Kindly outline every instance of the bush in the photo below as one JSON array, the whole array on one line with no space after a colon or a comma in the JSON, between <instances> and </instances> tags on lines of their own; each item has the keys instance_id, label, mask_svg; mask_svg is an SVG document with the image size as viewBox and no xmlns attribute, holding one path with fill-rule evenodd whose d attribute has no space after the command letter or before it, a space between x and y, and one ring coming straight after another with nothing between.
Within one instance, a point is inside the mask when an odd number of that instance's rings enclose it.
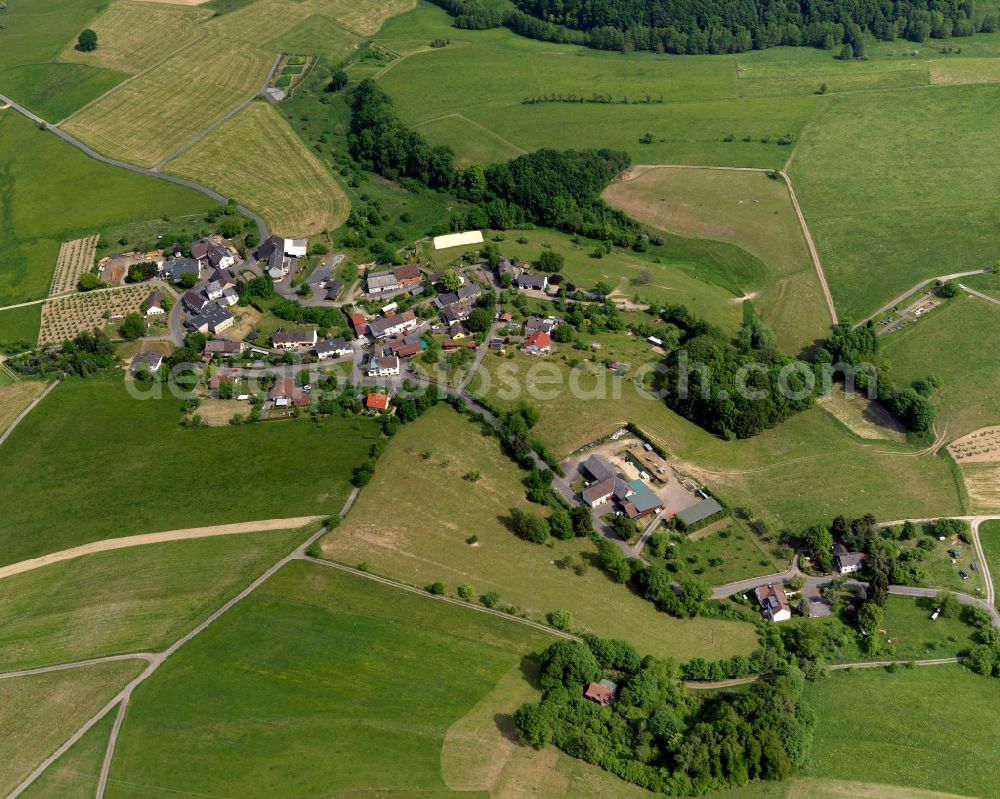
<instances>
[{"instance_id":1,"label":"bush","mask_svg":"<svg viewBox=\"0 0 1000 799\"><path fill-rule=\"evenodd\" d=\"M569 629L572 623L572 616L570 612L563 609L557 609L547 614L547 619L549 624L556 629L565 631Z\"/></svg>"},{"instance_id":2,"label":"bush","mask_svg":"<svg viewBox=\"0 0 1000 799\"><path fill-rule=\"evenodd\" d=\"M499 604L500 596L496 591L492 591L484 594L480 597L480 600L483 605L488 608L494 608Z\"/></svg>"},{"instance_id":3,"label":"bush","mask_svg":"<svg viewBox=\"0 0 1000 799\"><path fill-rule=\"evenodd\" d=\"M374 474L374 466L368 462L355 468L353 473L351 482L355 486L359 488L363 487L369 483Z\"/></svg>"},{"instance_id":4,"label":"bush","mask_svg":"<svg viewBox=\"0 0 1000 799\"><path fill-rule=\"evenodd\" d=\"M443 595L446 589L443 583L439 582L434 582L426 587L426 589L430 594L435 595Z\"/></svg>"},{"instance_id":5,"label":"bush","mask_svg":"<svg viewBox=\"0 0 1000 799\"><path fill-rule=\"evenodd\" d=\"M473 593L473 588L468 584L462 584L457 588L457 593L460 598L464 600L468 600L472 597Z\"/></svg>"},{"instance_id":6,"label":"bush","mask_svg":"<svg viewBox=\"0 0 1000 799\"><path fill-rule=\"evenodd\" d=\"M543 544L549 539L549 526L547 521L538 515L523 511L517 508L510 508L510 526L518 537L536 544Z\"/></svg>"}]
</instances>

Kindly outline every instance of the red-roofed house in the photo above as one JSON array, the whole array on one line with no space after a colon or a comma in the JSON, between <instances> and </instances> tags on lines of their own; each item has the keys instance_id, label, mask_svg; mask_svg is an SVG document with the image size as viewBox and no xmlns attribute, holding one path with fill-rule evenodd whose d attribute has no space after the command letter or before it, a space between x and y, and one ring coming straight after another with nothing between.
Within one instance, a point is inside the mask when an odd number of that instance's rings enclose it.
<instances>
[{"instance_id":1,"label":"red-roofed house","mask_svg":"<svg viewBox=\"0 0 1000 799\"><path fill-rule=\"evenodd\" d=\"M390 398L388 395L379 393L372 392L367 395L366 404L367 409L377 411L383 411L388 409Z\"/></svg>"},{"instance_id":2,"label":"red-roofed house","mask_svg":"<svg viewBox=\"0 0 1000 799\"><path fill-rule=\"evenodd\" d=\"M350 320L356 335L359 338L364 337L367 326L367 320L363 314L359 313L355 313L350 316Z\"/></svg>"},{"instance_id":3,"label":"red-roofed house","mask_svg":"<svg viewBox=\"0 0 1000 799\"><path fill-rule=\"evenodd\" d=\"M542 355L547 355L551 350L551 337L547 332L539 330L530 334L525 340L523 350L531 354Z\"/></svg>"}]
</instances>

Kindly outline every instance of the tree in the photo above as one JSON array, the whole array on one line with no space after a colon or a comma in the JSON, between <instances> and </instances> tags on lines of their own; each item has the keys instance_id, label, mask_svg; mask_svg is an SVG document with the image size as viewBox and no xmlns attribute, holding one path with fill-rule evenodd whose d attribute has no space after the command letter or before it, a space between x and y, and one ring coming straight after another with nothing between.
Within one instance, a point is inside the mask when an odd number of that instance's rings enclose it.
<instances>
[{"instance_id":1,"label":"tree","mask_svg":"<svg viewBox=\"0 0 1000 799\"><path fill-rule=\"evenodd\" d=\"M850 42L844 44L842 48L838 57L840 60L847 61L854 59L854 49Z\"/></svg>"},{"instance_id":2,"label":"tree","mask_svg":"<svg viewBox=\"0 0 1000 799\"><path fill-rule=\"evenodd\" d=\"M440 582L434 582L426 587L426 590L433 595L444 595L446 590L444 584Z\"/></svg>"},{"instance_id":3,"label":"tree","mask_svg":"<svg viewBox=\"0 0 1000 799\"><path fill-rule=\"evenodd\" d=\"M476 307L471 312L467 321L468 327L474 332L484 332L488 331L493 321L493 315L486 308Z\"/></svg>"},{"instance_id":4,"label":"tree","mask_svg":"<svg viewBox=\"0 0 1000 799\"><path fill-rule=\"evenodd\" d=\"M599 665L592 651L586 644L573 640L561 640L552 644L544 650L541 656L541 672L540 683L543 689L552 688L561 685L565 686L584 685L596 679L600 671Z\"/></svg>"},{"instance_id":5,"label":"tree","mask_svg":"<svg viewBox=\"0 0 1000 799\"><path fill-rule=\"evenodd\" d=\"M139 312L132 312L125 316L120 327L120 332L123 337L128 340L134 340L142 337L146 332L146 323L144 318Z\"/></svg>"},{"instance_id":6,"label":"tree","mask_svg":"<svg viewBox=\"0 0 1000 799\"><path fill-rule=\"evenodd\" d=\"M575 534L572 517L564 508L555 508L548 520L551 534L553 537L561 540L567 540L573 538Z\"/></svg>"},{"instance_id":7,"label":"tree","mask_svg":"<svg viewBox=\"0 0 1000 799\"><path fill-rule=\"evenodd\" d=\"M450 269L445 271L440 280L440 284L442 289L447 292L453 292L458 290L462 284L462 279L454 269Z\"/></svg>"},{"instance_id":8,"label":"tree","mask_svg":"<svg viewBox=\"0 0 1000 799\"><path fill-rule=\"evenodd\" d=\"M79 290L84 292L106 287L107 284L102 281L92 272L86 272L80 275L78 282L78 286Z\"/></svg>"},{"instance_id":9,"label":"tree","mask_svg":"<svg viewBox=\"0 0 1000 799\"><path fill-rule=\"evenodd\" d=\"M961 612L961 604L957 597L953 592L947 591L939 591L934 598L934 604L941 612L941 616L946 617L958 617Z\"/></svg>"},{"instance_id":10,"label":"tree","mask_svg":"<svg viewBox=\"0 0 1000 799\"><path fill-rule=\"evenodd\" d=\"M541 705L526 703L516 710L513 716L514 727L522 744L540 749L552 741L552 727L547 715Z\"/></svg>"},{"instance_id":11,"label":"tree","mask_svg":"<svg viewBox=\"0 0 1000 799\"><path fill-rule=\"evenodd\" d=\"M231 380L224 380L219 383L218 390L218 398L221 400L229 400L233 399L235 392L234 385Z\"/></svg>"},{"instance_id":12,"label":"tree","mask_svg":"<svg viewBox=\"0 0 1000 799\"><path fill-rule=\"evenodd\" d=\"M803 547L818 571L825 574L830 572L832 568L832 553L833 539L830 530L822 525L813 525L802 533Z\"/></svg>"},{"instance_id":13,"label":"tree","mask_svg":"<svg viewBox=\"0 0 1000 799\"><path fill-rule=\"evenodd\" d=\"M592 514L590 509L582 506L575 506L570 513L573 525L574 532L577 537L585 537L594 532Z\"/></svg>"},{"instance_id":14,"label":"tree","mask_svg":"<svg viewBox=\"0 0 1000 799\"><path fill-rule=\"evenodd\" d=\"M549 526L547 521L538 515L515 508L510 508L510 525L516 535L525 540L542 545L549 537Z\"/></svg>"},{"instance_id":15,"label":"tree","mask_svg":"<svg viewBox=\"0 0 1000 799\"><path fill-rule=\"evenodd\" d=\"M93 30L88 28L84 30L79 34L77 47L76 49L82 52L91 52L96 50L98 41L97 33Z\"/></svg>"},{"instance_id":16,"label":"tree","mask_svg":"<svg viewBox=\"0 0 1000 799\"><path fill-rule=\"evenodd\" d=\"M872 602L866 602L858 611L857 619L859 627L870 636L876 636L883 622L884 616L884 612L882 607Z\"/></svg>"},{"instance_id":17,"label":"tree","mask_svg":"<svg viewBox=\"0 0 1000 799\"><path fill-rule=\"evenodd\" d=\"M460 598L464 600L469 600L473 594L473 590L472 586L466 583L459 586L457 590L457 593Z\"/></svg>"},{"instance_id":18,"label":"tree","mask_svg":"<svg viewBox=\"0 0 1000 799\"><path fill-rule=\"evenodd\" d=\"M970 669L976 673L985 676L989 676L993 674L996 666L996 654L993 648L984 644L980 644L973 647L969 652L968 656L965 661L965 665Z\"/></svg>"},{"instance_id":19,"label":"tree","mask_svg":"<svg viewBox=\"0 0 1000 799\"><path fill-rule=\"evenodd\" d=\"M364 463L354 469L351 482L355 486L360 488L368 484L374 475L374 466L370 463Z\"/></svg>"},{"instance_id":20,"label":"tree","mask_svg":"<svg viewBox=\"0 0 1000 799\"><path fill-rule=\"evenodd\" d=\"M348 75L344 70L339 68L332 71L329 82L326 87L327 92L336 92L346 87L348 80Z\"/></svg>"},{"instance_id":21,"label":"tree","mask_svg":"<svg viewBox=\"0 0 1000 799\"><path fill-rule=\"evenodd\" d=\"M560 253L550 250L544 250L538 258L537 265L538 269L544 272L551 273L559 272L564 267L564 256Z\"/></svg>"},{"instance_id":22,"label":"tree","mask_svg":"<svg viewBox=\"0 0 1000 799\"><path fill-rule=\"evenodd\" d=\"M955 280L949 280L938 288L938 294L943 297L948 298L952 298L958 296L961 292L960 284Z\"/></svg>"},{"instance_id":23,"label":"tree","mask_svg":"<svg viewBox=\"0 0 1000 799\"><path fill-rule=\"evenodd\" d=\"M546 617L550 625L555 628L564 631L569 629L572 623L572 616L570 612L564 609L558 609L550 612Z\"/></svg>"},{"instance_id":24,"label":"tree","mask_svg":"<svg viewBox=\"0 0 1000 799\"><path fill-rule=\"evenodd\" d=\"M178 282L183 288L188 289L192 288L199 282L199 277L196 273L190 272L184 272Z\"/></svg>"}]
</instances>

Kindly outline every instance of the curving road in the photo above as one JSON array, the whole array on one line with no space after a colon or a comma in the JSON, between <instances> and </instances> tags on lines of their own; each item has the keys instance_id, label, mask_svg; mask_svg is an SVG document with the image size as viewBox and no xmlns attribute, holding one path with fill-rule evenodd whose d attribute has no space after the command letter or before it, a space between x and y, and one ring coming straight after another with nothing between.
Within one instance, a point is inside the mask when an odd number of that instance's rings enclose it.
<instances>
[{"instance_id":1,"label":"curving road","mask_svg":"<svg viewBox=\"0 0 1000 799\"><path fill-rule=\"evenodd\" d=\"M922 288L937 281L945 282L983 273L990 271L986 269L978 269L970 271L948 274L929 278L919 282L881 307L872 314L856 323L852 329L857 329L870 321L889 311L904 300ZM971 293L978 293L963 286L962 288Z\"/></svg>"}]
</instances>

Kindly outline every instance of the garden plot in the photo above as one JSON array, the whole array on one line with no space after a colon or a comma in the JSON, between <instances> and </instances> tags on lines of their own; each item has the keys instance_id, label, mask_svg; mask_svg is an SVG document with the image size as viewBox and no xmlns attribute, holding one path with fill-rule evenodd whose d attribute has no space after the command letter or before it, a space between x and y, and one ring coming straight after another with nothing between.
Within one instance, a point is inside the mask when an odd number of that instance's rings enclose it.
<instances>
[{"instance_id":1,"label":"garden plot","mask_svg":"<svg viewBox=\"0 0 1000 799\"><path fill-rule=\"evenodd\" d=\"M106 320L120 319L129 313L139 310L142 302L151 290L148 285L143 284L62 297L47 301L42 305L42 318L38 341L39 345L57 343L70 339L82 332L103 327Z\"/></svg>"},{"instance_id":2,"label":"garden plot","mask_svg":"<svg viewBox=\"0 0 1000 799\"><path fill-rule=\"evenodd\" d=\"M61 245L57 263L50 287L50 296L73 291L81 275L93 266L96 254L96 249L100 236L94 235L89 237L65 242Z\"/></svg>"}]
</instances>

